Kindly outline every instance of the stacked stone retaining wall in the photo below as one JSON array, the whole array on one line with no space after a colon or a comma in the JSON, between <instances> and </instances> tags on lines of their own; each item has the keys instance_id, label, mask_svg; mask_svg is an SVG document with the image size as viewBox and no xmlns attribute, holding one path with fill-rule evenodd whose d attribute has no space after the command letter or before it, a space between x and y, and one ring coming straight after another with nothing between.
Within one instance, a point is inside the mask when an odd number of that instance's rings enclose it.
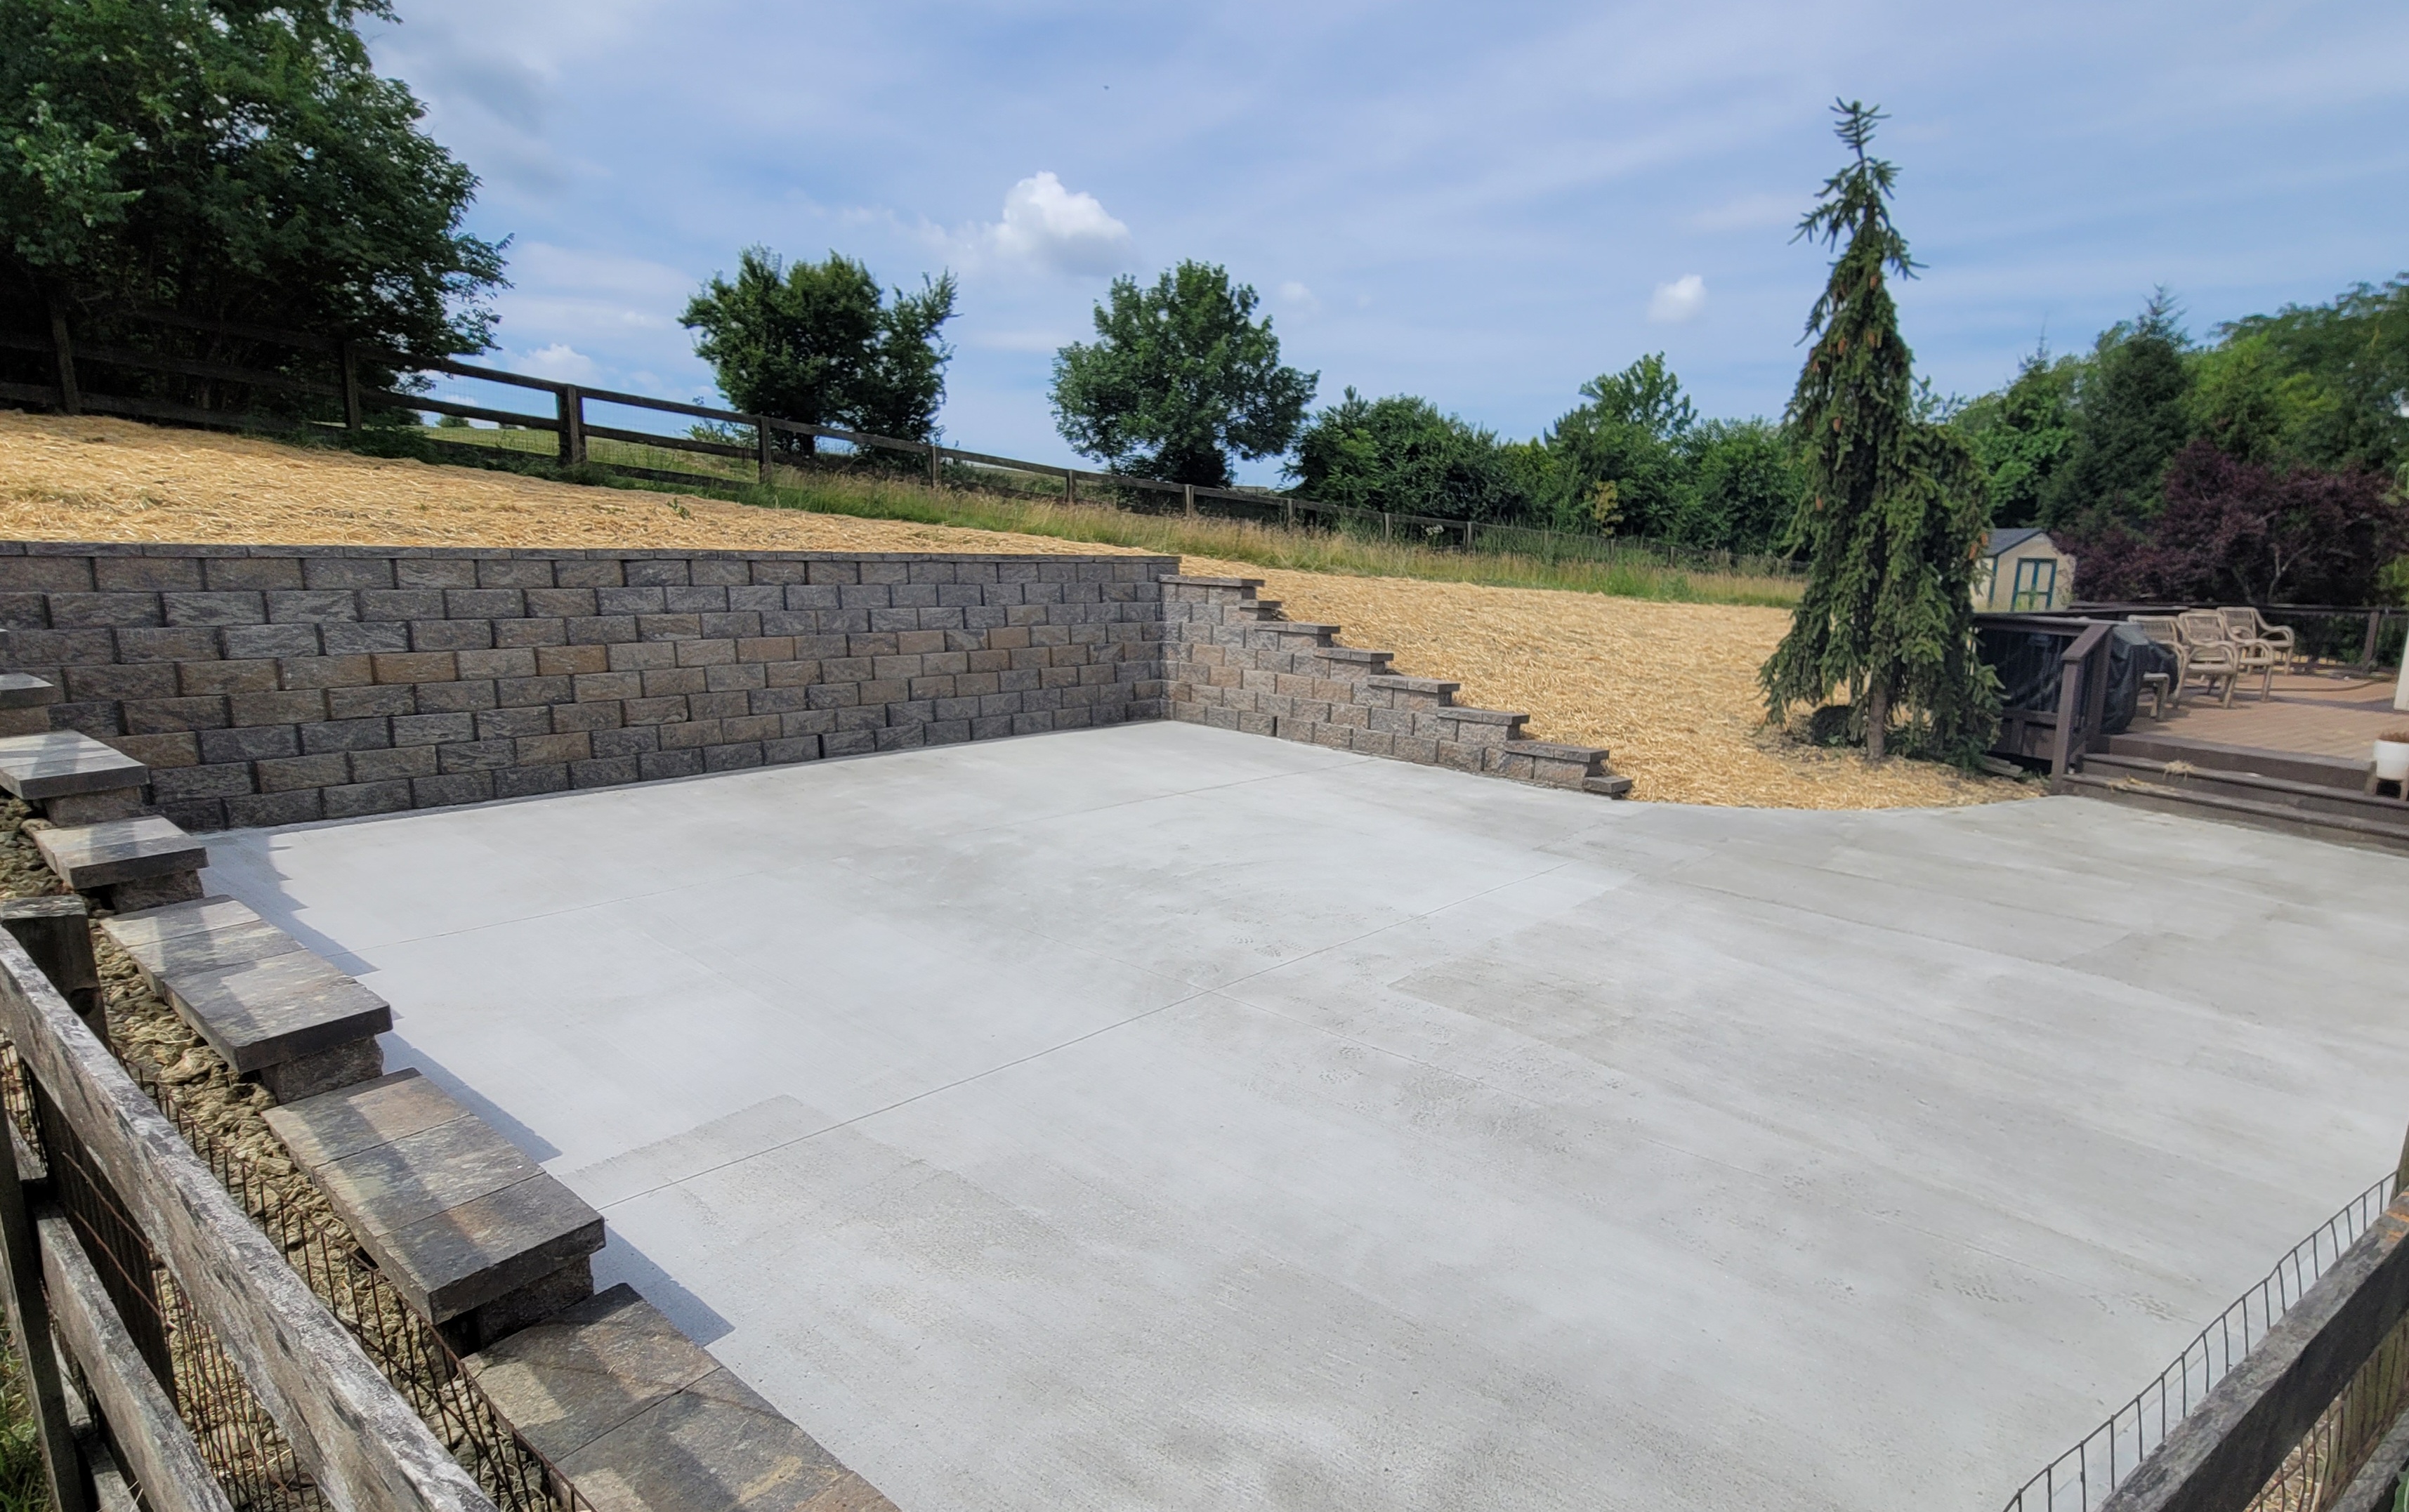
<instances>
[{"instance_id":1,"label":"stacked stone retaining wall","mask_svg":"<svg viewBox=\"0 0 2409 1512\"><path fill-rule=\"evenodd\" d=\"M0 543L1 665L55 684L50 727L85 732L148 765L151 803L188 830L342 818L981 739L1171 717L1377 756L1617 795L1629 785L1605 768L1606 751L1522 739L1524 715L1456 705L1454 684L1391 674L1389 654L1338 645L1335 626L1291 623L1256 595L1259 580L1186 577L1168 557Z\"/></svg>"},{"instance_id":2,"label":"stacked stone retaining wall","mask_svg":"<svg viewBox=\"0 0 2409 1512\"><path fill-rule=\"evenodd\" d=\"M1163 716L1159 578L1176 569L1172 558L55 544L0 542L0 624L8 626L7 665L59 685L51 724L90 734L149 764L155 805L186 828L261 826L335 818Z\"/></svg>"}]
</instances>

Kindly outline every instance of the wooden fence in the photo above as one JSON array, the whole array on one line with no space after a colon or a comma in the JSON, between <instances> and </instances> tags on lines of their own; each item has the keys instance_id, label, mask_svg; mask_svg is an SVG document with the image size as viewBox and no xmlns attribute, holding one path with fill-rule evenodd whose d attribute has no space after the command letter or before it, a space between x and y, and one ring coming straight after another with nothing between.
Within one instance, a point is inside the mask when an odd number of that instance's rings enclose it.
<instances>
[{"instance_id":1,"label":"wooden fence","mask_svg":"<svg viewBox=\"0 0 2409 1512\"><path fill-rule=\"evenodd\" d=\"M434 413L553 436L549 454L563 466L589 465L650 481L724 487L739 480L728 475L598 460L590 445L597 439L747 465L755 482L770 483L775 468L826 440L905 461L934 484L1001 472L1048 482L1066 502L1128 503L1132 495L1151 499L1154 511L1331 528L1432 546L1573 560L1628 562L1681 570L1796 577L1798 565L1772 554L1731 553L1649 540L1564 532L1504 524L1353 508L1261 490L1217 488L1032 462L926 441L875 435L549 380L442 357L413 356L370 345L251 324L203 320L168 311L142 310L118 316L241 344L291 351L302 360L281 366L77 342L64 313L54 313L47 336L0 330L0 352L15 351L52 366L48 382L0 381L0 400L188 425L281 430L315 423L362 428L371 410ZM544 413L505 410L393 388L389 382L415 373L437 373L541 394L549 401ZM114 393L83 381L84 369L94 367L201 383L215 404ZM586 408L599 403L698 421L746 440L631 429L595 423Z\"/></svg>"},{"instance_id":2,"label":"wooden fence","mask_svg":"<svg viewBox=\"0 0 2409 1512\"><path fill-rule=\"evenodd\" d=\"M52 1504L62 1512L143 1505L156 1512L229 1512L224 1453L206 1451L161 1375L194 1369L196 1350L229 1373L213 1433L240 1433L290 1463L259 1466L266 1505L425 1512L494 1512L491 1502L242 1209L85 1020L98 1007L90 936L79 899L42 899L0 905L0 1026L10 1106L0 1161L0 1292L22 1359ZM132 1294L154 1305L164 1290L175 1304L156 1318L123 1303ZM125 1228L126 1243L110 1244L108 1224Z\"/></svg>"}]
</instances>

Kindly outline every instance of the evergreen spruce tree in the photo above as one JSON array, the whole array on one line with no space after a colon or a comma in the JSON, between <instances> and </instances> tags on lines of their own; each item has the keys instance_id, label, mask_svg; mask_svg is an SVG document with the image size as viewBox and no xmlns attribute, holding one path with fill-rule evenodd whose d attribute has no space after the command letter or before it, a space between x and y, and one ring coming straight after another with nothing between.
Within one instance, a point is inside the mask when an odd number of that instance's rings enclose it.
<instances>
[{"instance_id":1,"label":"evergreen spruce tree","mask_svg":"<svg viewBox=\"0 0 2409 1512\"><path fill-rule=\"evenodd\" d=\"M1806 472L1807 491L1792 531L1809 557L1810 574L1791 628L1759 673L1771 719L1780 722L1796 701L1822 703L1837 686L1849 691L1851 736L1864 739L1869 759L1882 759L1894 716L1904 718L1907 746L1914 753L1970 764L1987 745L1997 722L1998 680L1974 654L1970 585L1988 516L1983 479L1962 439L1917 411L1910 351L1899 338L1886 275L1912 276L1914 266L1888 211L1897 169L1865 151L1882 114L1857 102L1843 102L1836 130L1854 160L1829 179L1797 235L1840 250L1806 328L1812 344L1786 416Z\"/></svg>"}]
</instances>

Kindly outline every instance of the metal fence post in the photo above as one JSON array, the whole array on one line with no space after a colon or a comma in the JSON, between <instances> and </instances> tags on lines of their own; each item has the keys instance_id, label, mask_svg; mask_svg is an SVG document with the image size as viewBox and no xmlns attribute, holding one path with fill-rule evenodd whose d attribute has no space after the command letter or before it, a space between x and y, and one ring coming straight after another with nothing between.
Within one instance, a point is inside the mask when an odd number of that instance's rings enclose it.
<instances>
[{"instance_id":1,"label":"metal fence post","mask_svg":"<svg viewBox=\"0 0 2409 1512\"><path fill-rule=\"evenodd\" d=\"M1192 519L1197 513L1195 489L1193 483L1182 484L1184 515Z\"/></svg>"},{"instance_id":2,"label":"metal fence post","mask_svg":"<svg viewBox=\"0 0 2409 1512\"><path fill-rule=\"evenodd\" d=\"M2363 667L2373 668L2375 664L2380 626L2384 616L2382 609L2369 610L2362 654L2359 663Z\"/></svg>"},{"instance_id":3,"label":"metal fence post","mask_svg":"<svg viewBox=\"0 0 2409 1512\"><path fill-rule=\"evenodd\" d=\"M74 362L72 346L65 309L53 303L50 310L51 333L56 357L61 410L65 414L80 414L80 396Z\"/></svg>"},{"instance_id":4,"label":"metal fence post","mask_svg":"<svg viewBox=\"0 0 2409 1512\"><path fill-rule=\"evenodd\" d=\"M927 459L928 482L933 487L938 486L941 482L942 449L932 442L928 445Z\"/></svg>"}]
</instances>

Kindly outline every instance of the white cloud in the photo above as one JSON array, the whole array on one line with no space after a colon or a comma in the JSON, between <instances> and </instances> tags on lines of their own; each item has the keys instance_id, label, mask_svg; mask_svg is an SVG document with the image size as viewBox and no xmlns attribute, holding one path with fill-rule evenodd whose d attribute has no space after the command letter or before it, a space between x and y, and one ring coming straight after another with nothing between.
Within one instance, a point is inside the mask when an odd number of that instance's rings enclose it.
<instances>
[{"instance_id":1,"label":"white cloud","mask_svg":"<svg viewBox=\"0 0 2409 1512\"><path fill-rule=\"evenodd\" d=\"M1115 271L1128 264L1132 245L1129 226L1107 212L1092 194L1068 191L1054 172L1042 171L1015 184L1005 194L1002 223L987 227L982 239L1001 259L1070 274L1096 274Z\"/></svg>"},{"instance_id":2,"label":"white cloud","mask_svg":"<svg viewBox=\"0 0 2409 1512\"><path fill-rule=\"evenodd\" d=\"M1275 292L1281 304L1301 314L1318 313L1322 308L1321 302L1305 282L1289 281L1279 284Z\"/></svg>"},{"instance_id":3,"label":"white cloud","mask_svg":"<svg viewBox=\"0 0 2409 1512\"><path fill-rule=\"evenodd\" d=\"M1666 324L1682 324L1696 316L1705 307L1707 293L1702 275L1688 274L1669 283L1658 284L1648 307L1648 318L1652 322Z\"/></svg>"},{"instance_id":4,"label":"white cloud","mask_svg":"<svg viewBox=\"0 0 2409 1512\"><path fill-rule=\"evenodd\" d=\"M518 366L535 376L569 382L592 383L599 377L600 370L594 359L563 343L555 342L522 354L518 357Z\"/></svg>"}]
</instances>

